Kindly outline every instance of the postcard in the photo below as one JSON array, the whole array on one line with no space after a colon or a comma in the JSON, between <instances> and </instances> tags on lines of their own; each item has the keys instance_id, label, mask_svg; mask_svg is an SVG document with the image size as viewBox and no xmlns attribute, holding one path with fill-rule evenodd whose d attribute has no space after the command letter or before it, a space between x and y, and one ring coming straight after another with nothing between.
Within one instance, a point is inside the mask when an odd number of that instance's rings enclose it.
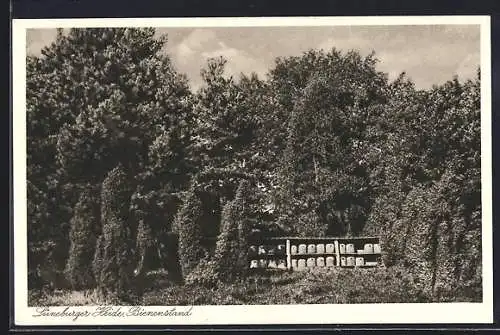
<instances>
[{"instance_id":1,"label":"postcard","mask_svg":"<svg viewBox=\"0 0 500 335\"><path fill-rule=\"evenodd\" d=\"M165 325L362 324L473 324L493 322L490 17L486 16L376 16L370 17L289 17L64 19L13 19L13 162L14 316L16 325Z\"/></svg>"}]
</instances>

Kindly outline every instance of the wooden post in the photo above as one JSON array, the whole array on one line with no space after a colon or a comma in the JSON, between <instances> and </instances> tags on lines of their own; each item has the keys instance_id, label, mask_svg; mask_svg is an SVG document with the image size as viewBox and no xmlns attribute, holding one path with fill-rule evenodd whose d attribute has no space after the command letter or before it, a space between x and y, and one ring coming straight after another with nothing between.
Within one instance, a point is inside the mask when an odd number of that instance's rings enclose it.
<instances>
[{"instance_id":1,"label":"wooden post","mask_svg":"<svg viewBox=\"0 0 500 335\"><path fill-rule=\"evenodd\" d=\"M335 240L334 243L336 258L336 266L339 267L340 265L340 255L339 244L338 240Z\"/></svg>"},{"instance_id":2,"label":"wooden post","mask_svg":"<svg viewBox=\"0 0 500 335\"><path fill-rule=\"evenodd\" d=\"M291 250L290 241L288 238L286 241L286 249L287 261L286 259L287 265L287 269L290 270L291 268Z\"/></svg>"}]
</instances>

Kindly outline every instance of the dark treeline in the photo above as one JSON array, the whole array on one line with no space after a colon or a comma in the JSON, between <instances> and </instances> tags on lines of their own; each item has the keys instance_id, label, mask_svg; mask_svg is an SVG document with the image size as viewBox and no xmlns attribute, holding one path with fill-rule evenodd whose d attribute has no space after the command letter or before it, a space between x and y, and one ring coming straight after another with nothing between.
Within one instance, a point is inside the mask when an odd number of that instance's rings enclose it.
<instances>
[{"instance_id":1,"label":"dark treeline","mask_svg":"<svg viewBox=\"0 0 500 335\"><path fill-rule=\"evenodd\" d=\"M394 82L378 70L375 54L363 57L357 52L311 50L299 56L277 58L265 79L246 73L235 79L224 75L225 59L210 59L201 73L204 83L195 93L189 88L186 76L178 73L163 49L167 38L155 38L155 29L72 29L67 35L59 31L57 39L37 57L27 57L27 140L28 226L30 287L41 285L49 268L65 277L52 285L79 289L96 287L101 294L124 300L140 292L135 283L148 269L167 268L176 281L201 283L233 280L245 275L245 252L250 234L257 231L265 235L337 236L378 235L382 236L385 266L402 265L415 277L415 284L437 296L454 296L458 290L481 296L480 77L462 83L456 78L427 90L418 90L403 73Z\"/></svg>"}]
</instances>

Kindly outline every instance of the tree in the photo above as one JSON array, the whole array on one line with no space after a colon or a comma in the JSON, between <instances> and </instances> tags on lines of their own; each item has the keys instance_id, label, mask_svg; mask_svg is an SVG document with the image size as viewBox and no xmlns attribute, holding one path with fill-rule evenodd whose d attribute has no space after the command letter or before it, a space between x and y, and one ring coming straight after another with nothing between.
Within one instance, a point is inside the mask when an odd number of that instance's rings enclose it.
<instances>
[{"instance_id":1,"label":"tree","mask_svg":"<svg viewBox=\"0 0 500 335\"><path fill-rule=\"evenodd\" d=\"M386 76L375 69L376 60L373 55L363 58L356 52L349 52L344 55L334 49L328 53L320 51L309 51L299 59L295 58L279 60L273 72L280 88L284 106L290 108L291 116L289 120L287 142L280 173L281 190L277 192L277 205L283 225L291 227L293 231L301 235L330 235L359 234L362 230L374 199L370 183L370 164L365 159L371 149L372 138L371 129L382 111L387 98Z\"/></svg>"},{"instance_id":2,"label":"tree","mask_svg":"<svg viewBox=\"0 0 500 335\"><path fill-rule=\"evenodd\" d=\"M44 235L57 242L61 256L66 259L69 224L73 207L86 183L100 184L108 172L120 163L142 182L147 177L148 183L154 185L157 180L150 173L148 153L156 139L175 132L179 142L186 145L189 141L191 98L186 78L175 71L168 57L162 50L166 41L165 37L156 38L154 29L118 28L106 28L86 29L75 28L66 33L60 31L54 43L43 49L41 57L27 57L27 93L28 179L31 184L28 195L28 202L36 202L30 208L47 208L46 216L36 211L30 211L29 222L46 233L28 237L34 243L42 242ZM183 181L182 169L175 174ZM159 191L153 188L145 192L152 193ZM164 184L157 183L161 191Z\"/></svg>"},{"instance_id":3,"label":"tree","mask_svg":"<svg viewBox=\"0 0 500 335\"><path fill-rule=\"evenodd\" d=\"M368 221L363 230L366 235L381 235L385 253L385 264L391 265L404 259L402 245L405 239L399 235L406 228L400 225L401 219L402 207L408 194L415 185L412 171L416 166L419 155L417 151L421 129L416 127L420 125L419 121L425 113L425 92L419 91L403 72L398 78L389 84L388 91L389 98L382 114L372 129L373 136L372 149L367 157L372 163L370 178L372 187L376 197L369 216Z\"/></svg>"},{"instance_id":4,"label":"tree","mask_svg":"<svg viewBox=\"0 0 500 335\"><path fill-rule=\"evenodd\" d=\"M191 186L190 190L188 191L183 204L176 217L174 223L174 227L179 239L179 255L183 277L186 277L196 266L201 259L205 257L206 252L202 246L202 235L200 218L202 214L202 204L197 194L194 186Z\"/></svg>"},{"instance_id":5,"label":"tree","mask_svg":"<svg viewBox=\"0 0 500 335\"><path fill-rule=\"evenodd\" d=\"M179 128L175 127L157 137L150 146L148 156L148 163L142 174L138 177L139 181L131 200L131 211L135 219L139 224L136 240L137 252L139 263L137 269L138 273L156 267L161 267L167 260L163 256L155 257L162 253L161 246L164 245L166 250L168 244L164 237L172 230L172 224L181 202L179 194L185 189L189 180L189 174L192 169L187 161L185 147L178 135ZM153 264L154 259L158 260Z\"/></svg>"},{"instance_id":6,"label":"tree","mask_svg":"<svg viewBox=\"0 0 500 335\"><path fill-rule=\"evenodd\" d=\"M238 215L235 201L225 204L222 214L221 231L218 237L215 250L214 259L216 268L215 271L219 280L230 282L236 278L238 274L237 266L239 261L240 250L240 246L238 226Z\"/></svg>"},{"instance_id":7,"label":"tree","mask_svg":"<svg viewBox=\"0 0 500 335\"><path fill-rule=\"evenodd\" d=\"M236 264L238 274L245 275L249 266L249 249L251 245L251 238L252 228L254 225L252 221L252 215L255 215L255 210L252 210L250 195L256 189L251 187L249 180L242 180L239 185L234 202L234 208L238 214L238 233L239 243L238 260Z\"/></svg>"},{"instance_id":8,"label":"tree","mask_svg":"<svg viewBox=\"0 0 500 335\"><path fill-rule=\"evenodd\" d=\"M231 281L245 274L248 264L248 252L250 245L249 239L251 231L248 202L246 198L250 189L248 180L242 180L239 185L234 200L230 202L224 207L222 216L221 231L217 240L214 257L214 262L216 267L215 271L220 281Z\"/></svg>"},{"instance_id":9,"label":"tree","mask_svg":"<svg viewBox=\"0 0 500 335\"><path fill-rule=\"evenodd\" d=\"M95 195L95 188L90 187L81 193L79 201L75 206L73 219L71 219L70 244L69 256L66 267L66 275L73 288L77 290L95 286L95 279L92 272L89 272L96 249L97 238L100 234L99 199Z\"/></svg>"},{"instance_id":10,"label":"tree","mask_svg":"<svg viewBox=\"0 0 500 335\"><path fill-rule=\"evenodd\" d=\"M428 91L416 91L411 83L402 76L392 84L391 100L379 125L388 135L379 141L382 158L373 179L379 196L370 216L369 228L385 237L384 247L388 256L388 264L403 262L438 299L454 300L460 292L471 292L477 298L481 285L479 248L481 244L480 219L481 214L480 189L480 108L479 80L462 83L455 79Z\"/></svg>"},{"instance_id":11,"label":"tree","mask_svg":"<svg viewBox=\"0 0 500 335\"><path fill-rule=\"evenodd\" d=\"M102 235L99 242L99 248L96 252L96 261L101 264L96 264L95 268L100 270L100 274L98 280L98 288L105 296L109 296L113 299L117 298L123 301L129 299L130 289L132 284L130 279L133 271L133 234L134 228L130 226L129 213L128 211L131 191L127 180L127 176L122 167L119 165L109 172L102 185L101 200L101 209Z\"/></svg>"}]
</instances>

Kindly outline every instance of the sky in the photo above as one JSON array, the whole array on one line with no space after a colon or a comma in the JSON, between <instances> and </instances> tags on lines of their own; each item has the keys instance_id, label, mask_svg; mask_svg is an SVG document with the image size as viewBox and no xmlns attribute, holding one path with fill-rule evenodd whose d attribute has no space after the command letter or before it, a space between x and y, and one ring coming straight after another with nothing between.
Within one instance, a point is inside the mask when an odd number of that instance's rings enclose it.
<instances>
[{"instance_id":1,"label":"sky","mask_svg":"<svg viewBox=\"0 0 500 335\"><path fill-rule=\"evenodd\" d=\"M474 78L480 62L480 25L431 25L391 26L339 26L283 27L186 28L157 28L157 34L167 34L168 40L165 50L170 56L178 71L186 74L190 81L191 87L195 89L201 85L200 71L206 63L207 58L221 56L227 58L226 74L238 77L240 73L256 72L262 79L272 66L276 57L299 55L310 49L320 49L329 50L333 47L341 51L357 50L364 56L373 51L379 60L378 70L388 73L390 80L395 78L404 70L418 88L426 89L451 79L456 75L461 80ZM27 33L27 52L31 55L39 55L42 48L52 42L56 35L56 29L30 29Z\"/></svg>"}]
</instances>

